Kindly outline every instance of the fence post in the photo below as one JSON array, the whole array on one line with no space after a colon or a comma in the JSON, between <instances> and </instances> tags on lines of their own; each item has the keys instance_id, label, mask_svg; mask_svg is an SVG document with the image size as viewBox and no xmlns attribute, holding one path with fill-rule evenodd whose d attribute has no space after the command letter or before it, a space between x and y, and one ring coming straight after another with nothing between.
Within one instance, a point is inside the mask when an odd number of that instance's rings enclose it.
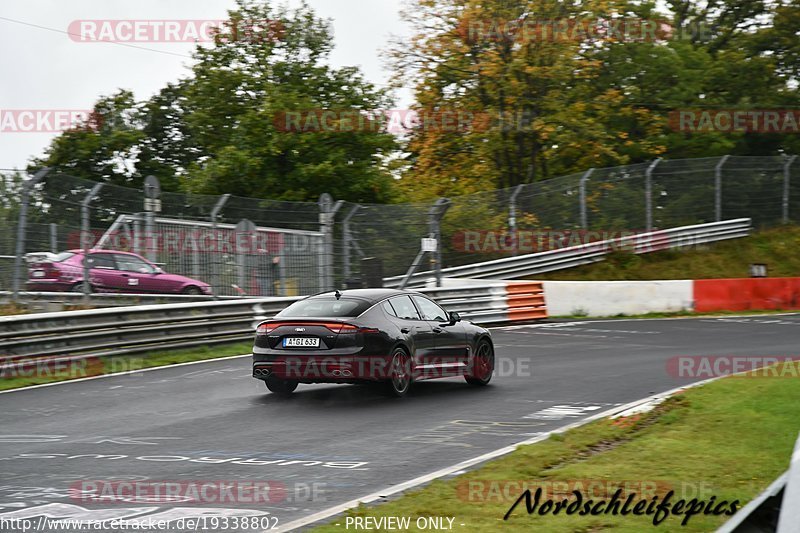
<instances>
[{"instance_id":1,"label":"fence post","mask_svg":"<svg viewBox=\"0 0 800 533\"><path fill-rule=\"evenodd\" d=\"M155 221L155 212L161 212L160 198L161 190L159 180L154 176L150 175L145 178L144 185L146 224L147 246L145 252L146 257L152 262L156 262Z\"/></svg>"},{"instance_id":2,"label":"fence post","mask_svg":"<svg viewBox=\"0 0 800 533\"><path fill-rule=\"evenodd\" d=\"M783 168L784 176L783 190L782 209L782 220L783 224L789 224L790 194L790 168L797 157L797 155L791 155L788 159Z\"/></svg>"},{"instance_id":3,"label":"fence post","mask_svg":"<svg viewBox=\"0 0 800 533\"><path fill-rule=\"evenodd\" d=\"M722 217L722 168L726 161L729 159L730 155L724 155L715 167L715 221L721 221Z\"/></svg>"},{"instance_id":4,"label":"fence post","mask_svg":"<svg viewBox=\"0 0 800 533\"><path fill-rule=\"evenodd\" d=\"M257 231L256 225L251 221L247 219L243 219L235 226L235 233L234 237L237 272L237 284L240 290L246 294L247 290L248 286L246 277L249 263L252 263L252 257L255 252L255 243L254 236Z\"/></svg>"},{"instance_id":5,"label":"fence post","mask_svg":"<svg viewBox=\"0 0 800 533\"><path fill-rule=\"evenodd\" d=\"M81 246L84 252L82 272L83 272L82 290L85 302L88 303L89 294L91 293L90 274L89 260L90 244L90 207L89 205L103 187L104 183L96 183L89 193L85 196L81 203Z\"/></svg>"},{"instance_id":6,"label":"fence post","mask_svg":"<svg viewBox=\"0 0 800 533\"><path fill-rule=\"evenodd\" d=\"M580 217L581 228L588 231L588 218L586 198L586 183L594 172L596 168L591 168L584 173L580 179L579 186Z\"/></svg>"},{"instance_id":7,"label":"fence post","mask_svg":"<svg viewBox=\"0 0 800 533\"><path fill-rule=\"evenodd\" d=\"M217 201L210 214L210 220L212 227L213 238L215 245L213 255L219 260L223 257L222 248L220 245L220 237L217 226L217 220L219 214L232 194L224 194ZM221 291L222 285L219 273L219 265L218 261L212 261L212 270L211 274L213 289L213 300L219 300L218 287Z\"/></svg>"},{"instance_id":8,"label":"fence post","mask_svg":"<svg viewBox=\"0 0 800 533\"><path fill-rule=\"evenodd\" d=\"M348 213L343 220L343 248L344 246L343 255L344 253L343 262L343 276L345 281L350 278L351 242L352 237L350 229L350 221L355 214L361 209L362 205L355 205Z\"/></svg>"},{"instance_id":9,"label":"fence post","mask_svg":"<svg viewBox=\"0 0 800 533\"><path fill-rule=\"evenodd\" d=\"M444 215L451 205L451 201L446 198L439 198L429 211L429 232L432 238L435 238L437 243L436 250L432 255L433 269L435 273L437 287L441 287L442 244L441 241L441 226L440 222Z\"/></svg>"},{"instance_id":10,"label":"fence post","mask_svg":"<svg viewBox=\"0 0 800 533\"><path fill-rule=\"evenodd\" d=\"M323 233L323 242L322 251L320 259L320 276L321 290L325 291L333 288L334 251L333 234L333 230L335 215L344 203L344 201L338 201L334 204L333 199L329 193L323 193L320 197L318 204L320 209L319 220L321 233Z\"/></svg>"},{"instance_id":11,"label":"fence post","mask_svg":"<svg viewBox=\"0 0 800 533\"><path fill-rule=\"evenodd\" d=\"M517 240L517 214L516 209L517 205L516 201L518 196L524 187L524 184L520 184L515 188L510 197L509 202L509 217L508 222L513 244L513 249L512 253L514 256L518 255L518 250L519 248Z\"/></svg>"},{"instance_id":12,"label":"fence post","mask_svg":"<svg viewBox=\"0 0 800 533\"><path fill-rule=\"evenodd\" d=\"M646 231L650 233L653 229L653 220L652 197L652 172L661 161L661 158L656 158L649 166L646 171L645 178L646 221Z\"/></svg>"},{"instance_id":13,"label":"fence post","mask_svg":"<svg viewBox=\"0 0 800 533\"><path fill-rule=\"evenodd\" d=\"M49 224L50 234L50 247L52 253L58 253L58 248L57 231L58 225L54 223Z\"/></svg>"},{"instance_id":14,"label":"fence post","mask_svg":"<svg viewBox=\"0 0 800 533\"><path fill-rule=\"evenodd\" d=\"M30 180L25 181L22 185L20 210L18 220L16 248L14 263L12 286L13 294L12 299L16 304L19 300L19 293L21 282L23 256L25 255L25 246L27 219L27 215L30 197L30 192L34 186L43 180L50 171L50 168L44 168L36 173Z\"/></svg>"}]
</instances>

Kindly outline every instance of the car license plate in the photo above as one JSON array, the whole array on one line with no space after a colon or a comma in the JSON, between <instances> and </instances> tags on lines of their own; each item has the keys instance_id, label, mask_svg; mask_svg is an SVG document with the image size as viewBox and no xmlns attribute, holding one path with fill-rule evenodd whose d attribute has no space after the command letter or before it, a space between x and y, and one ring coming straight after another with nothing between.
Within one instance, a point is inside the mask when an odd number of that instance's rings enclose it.
<instances>
[{"instance_id":1,"label":"car license plate","mask_svg":"<svg viewBox=\"0 0 800 533\"><path fill-rule=\"evenodd\" d=\"M283 342L284 347L319 347L319 338L313 338L305 337L303 338L285 338Z\"/></svg>"},{"instance_id":2,"label":"car license plate","mask_svg":"<svg viewBox=\"0 0 800 533\"><path fill-rule=\"evenodd\" d=\"M35 278L42 278L45 276L45 272L41 270L37 270L32 272L32 276Z\"/></svg>"}]
</instances>

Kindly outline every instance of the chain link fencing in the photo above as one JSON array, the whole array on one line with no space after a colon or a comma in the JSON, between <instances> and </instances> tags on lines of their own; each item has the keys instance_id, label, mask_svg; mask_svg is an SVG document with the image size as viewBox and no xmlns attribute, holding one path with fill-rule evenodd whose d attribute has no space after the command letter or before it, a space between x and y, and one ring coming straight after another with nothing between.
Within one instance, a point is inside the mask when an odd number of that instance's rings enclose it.
<instances>
[{"instance_id":1,"label":"chain link fencing","mask_svg":"<svg viewBox=\"0 0 800 533\"><path fill-rule=\"evenodd\" d=\"M5 230L0 235L0 290L13 290L18 224L23 220L25 233L20 250L29 260L40 254L87 247L138 253L168 272L187 276L211 285L216 295L292 296L336 288L378 285L383 277L404 275L418 258L420 270L459 265L557 248L626 234L742 217L752 218L755 227L770 227L800 220L800 161L788 156L728 157L663 160L592 170L515 187L456 197L440 203L359 204L339 201L323 194L319 202L299 202L168 192L159 194L160 210L146 212L144 190L108 184L91 194L96 183L53 171L28 188L28 213L22 217L22 190L6 200L0 221ZM421 254L421 239L439 238L438 253ZM29 275L26 261L20 261L18 288L23 291Z\"/></svg>"}]
</instances>

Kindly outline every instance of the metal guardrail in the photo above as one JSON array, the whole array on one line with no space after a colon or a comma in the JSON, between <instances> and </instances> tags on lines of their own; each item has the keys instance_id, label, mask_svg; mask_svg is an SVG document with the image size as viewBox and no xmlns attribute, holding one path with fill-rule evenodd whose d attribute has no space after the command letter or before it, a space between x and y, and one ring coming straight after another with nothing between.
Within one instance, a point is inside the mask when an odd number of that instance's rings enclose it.
<instances>
[{"instance_id":1,"label":"metal guardrail","mask_svg":"<svg viewBox=\"0 0 800 533\"><path fill-rule=\"evenodd\" d=\"M254 321L272 316L299 298L283 298L255 299L232 301L153 305L0 317L0 360L4 367L29 365L38 358L53 360L132 354L164 349L187 348L196 346L245 341L252 338Z\"/></svg>"},{"instance_id":2,"label":"metal guardrail","mask_svg":"<svg viewBox=\"0 0 800 533\"><path fill-rule=\"evenodd\" d=\"M49 362L68 361L104 356L113 356L251 340L256 323L272 316L301 297L269 298L136 306L0 317L0 368L24 368L45 359ZM490 283L485 284L421 290L449 310L460 312L465 319L481 323L501 323L516 319L508 309L506 283Z\"/></svg>"},{"instance_id":3,"label":"metal guardrail","mask_svg":"<svg viewBox=\"0 0 800 533\"><path fill-rule=\"evenodd\" d=\"M442 276L453 278L494 279L515 279L525 276L569 268L602 261L609 252L616 249L627 249L639 254L748 236L751 230L751 218L742 218L718 222L673 228L553 250L442 269ZM416 273L409 282L414 286L423 285L435 275L432 271ZM384 287L398 287L403 280L403 276L384 278Z\"/></svg>"}]
</instances>

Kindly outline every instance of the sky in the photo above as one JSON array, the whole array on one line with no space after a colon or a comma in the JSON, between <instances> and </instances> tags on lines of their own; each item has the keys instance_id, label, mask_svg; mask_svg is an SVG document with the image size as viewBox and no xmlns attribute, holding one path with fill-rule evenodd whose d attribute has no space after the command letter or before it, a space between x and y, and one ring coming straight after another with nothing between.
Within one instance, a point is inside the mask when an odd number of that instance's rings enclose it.
<instances>
[{"instance_id":1,"label":"sky","mask_svg":"<svg viewBox=\"0 0 800 533\"><path fill-rule=\"evenodd\" d=\"M77 42L69 33L74 33L76 21L136 20L225 20L227 11L235 7L234 0L31 0L17 1L5 0L0 3L0 62L3 79L0 86L0 169L24 168L30 158L40 156L57 133L18 131L27 128L54 129L57 118L67 116L64 112L89 110L100 96L113 93L121 88L133 91L138 101L153 95L167 83L187 75L194 44L182 42L156 43L144 42L126 46L103 42ZM359 65L367 80L377 84L386 84L390 74L379 52L388 46L391 35L407 35L408 29L398 15L404 0L306 0L320 17L333 19L336 46L330 61L334 66ZM410 100L409 92L404 91L397 95L401 104ZM299 6L300 0L284 0L291 6ZM37 126L31 125L30 116L37 117Z\"/></svg>"}]
</instances>

